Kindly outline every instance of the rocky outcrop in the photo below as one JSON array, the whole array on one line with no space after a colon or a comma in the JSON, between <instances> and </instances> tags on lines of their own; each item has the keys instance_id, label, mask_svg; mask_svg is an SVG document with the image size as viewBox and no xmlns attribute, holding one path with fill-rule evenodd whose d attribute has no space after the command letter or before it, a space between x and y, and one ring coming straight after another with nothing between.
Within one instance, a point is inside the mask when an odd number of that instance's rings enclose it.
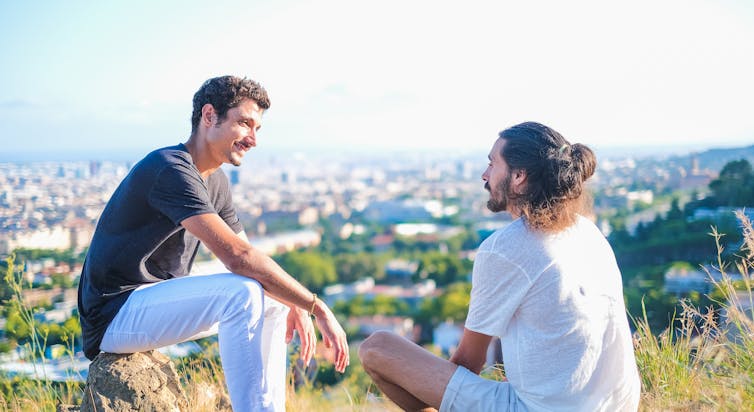
<instances>
[{"instance_id":1,"label":"rocky outcrop","mask_svg":"<svg viewBox=\"0 0 754 412\"><path fill-rule=\"evenodd\" d=\"M156 351L129 354L118 354L102 353L97 356L90 366L80 412L125 412L160 411L183 412L188 411L188 401L182 388L174 366L168 357Z\"/></svg>"}]
</instances>

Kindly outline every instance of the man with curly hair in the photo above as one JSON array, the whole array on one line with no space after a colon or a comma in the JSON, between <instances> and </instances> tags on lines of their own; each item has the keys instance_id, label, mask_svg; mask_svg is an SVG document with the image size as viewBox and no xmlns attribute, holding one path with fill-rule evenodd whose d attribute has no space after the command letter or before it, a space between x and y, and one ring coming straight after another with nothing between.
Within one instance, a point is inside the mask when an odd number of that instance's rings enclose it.
<instances>
[{"instance_id":1,"label":"man with curly hair","mask_svg":"<svg viewBox=\"0 0 754 412\"><path fill-rule=\"evenodd\" d=\"M225 162L239 167L246 152L255 147L264 112L271 105L265 88L250 79L224 76L207 80L193 97L192 133L185 143L155 150L135 165L113 194L101 215L84 264L79 287L79 308L86 356L93 360L99 352L126 353L146 351L188 340L217 331L221 358L232 406L235 411L285 410L285 340L290 341L295 330L300 335L302 360L307 365L314 352L316 337L311 318L312 314L327 346L334 346L336 371L344 372L349 358L345 333L326 304L287 273L269 257L249 244L232 203L228 180L220 167ZM203 276L188 276L201 241L227 267L228 273Z\"/></svg>"},{"instance_id":2,"label":"man with curly hair","mask_svg":"<svg viewBox=\"0 0 754 412\"><path fill-rule=\"evenodd\" d=\"M405 410L480 411L534 410L543 411L634 411L638 408L640 385L623 298L621 278L612 249L595 225L582 215L589 204L583 183L594 173L596 162L593 152L582 144L571 144L552 128L528 121L502 131L489 154L489 164L482 177L490 196L487 205L492 212L508 211L515 219L512 223L494 233L481 244L474 264L470 305L461 341L449 361L435 356L409 341L387 332L374 333L361 346L359 352L364 367L384 394ZM501 338L506 381L494 381L479 376L485 362L488 345L494 335Z\"/></svg>"}]
</instances>

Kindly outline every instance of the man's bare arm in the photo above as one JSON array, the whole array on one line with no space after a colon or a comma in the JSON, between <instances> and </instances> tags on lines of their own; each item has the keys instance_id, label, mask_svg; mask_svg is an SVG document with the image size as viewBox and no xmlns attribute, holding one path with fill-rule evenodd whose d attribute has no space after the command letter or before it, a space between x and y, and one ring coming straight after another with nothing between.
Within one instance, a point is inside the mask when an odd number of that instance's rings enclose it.
<instances>
[{"instance_id":1,"label":"man's bare arm","mask_svg":"<svg viewBox=\"0 0 754 412\"><path fill-rule=\"evenodd\" d=\"M271 293L266 289L265 290L265 295L269 296L283 304L292 308L297 306L291 302L287 301L286 300L274 295ZM236 233L236 236L248 243L249 243L249 238L245 230L241 230L240 232ZM309 309L311 308L307 308L307 310Z\"/></svg>"},{"instance_id":2,"label":"man's bare arm","mask_svg":"<svg viewBox=\"0 0 754 412\"><path fill-rule=\"evenodd\" d=\"M335 364L336 370L342 372L348 364L348 348L345 333L326 304L319 299L315 299L312 293L287 273L271 258L253 247L239 236L216 214L209 213L189 217L180 223L210 249L231 272L257 280L267 292L279 300L311 312L315 315L317 325L322 333L326 345L335 347L336 355Z\"/></svg>"},{"instance_id":3,"label":"man's bare arm","mask_svg":"<svg viewBox=\"0 0 754 412\"><path fill-rule=\"evenodd\" d=\"M464 332L461 339L458 348L451 357L450 361L458 365L463 366L476 374L480 373L484 365L486 359L487 349L492 338L490 336L475 332L464 328Z\"/></svg>"}]
</instances>

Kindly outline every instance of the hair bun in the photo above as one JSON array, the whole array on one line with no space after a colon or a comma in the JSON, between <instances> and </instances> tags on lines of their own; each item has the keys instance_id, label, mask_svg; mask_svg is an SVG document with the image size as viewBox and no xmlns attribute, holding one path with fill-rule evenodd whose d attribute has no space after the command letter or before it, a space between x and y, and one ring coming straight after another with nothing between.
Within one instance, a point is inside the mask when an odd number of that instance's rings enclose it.
<instances>
[{"instance_id":1,"label":"hair bun","mask_svg":"<svg viewBox=\"0 0 754 412\"><path fill-rule=\"evenodd\" d=\"M596 167L596 157L593 151L585 145L578 143L571 145L571 154L574 161L579 169L583 181L585 181L594 174Z\"/></svg>"}]
</instances>

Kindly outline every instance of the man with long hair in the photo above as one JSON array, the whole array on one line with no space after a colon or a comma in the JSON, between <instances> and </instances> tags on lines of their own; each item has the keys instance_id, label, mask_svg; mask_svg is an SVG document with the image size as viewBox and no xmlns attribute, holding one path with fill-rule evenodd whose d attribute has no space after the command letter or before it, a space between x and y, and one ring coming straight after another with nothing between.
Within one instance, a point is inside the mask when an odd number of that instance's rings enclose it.
<instances>
[{"instance_id":1,"label":"man with long hair","mask_svg":"<svg viewBox=\"0 0 754 412\"><path fill-rule=\"evenodd\" d=\"M135 165L113 194L101 215L84 264L79 287L79 309L86 357L93 359L102 351L113 353L130 353L150 350L188 340L217 330L221 360L232 405L234 411L285 410L286 354L284 339L290 341L295 330L300 335L302 360L307 364L314 352L316 337L311 318L313 314L326 346L334 346L336 371L344 372L349 358L345 333L326 304L287 273L269 257L249 244L232 202L228 179L220 167L225 162L239 167L246 152L256 146L263 113L271 106L266 90L253 80L232 76L208 79L194 95L191 134L185 143L155 150ZM201 241L228 268L228 273L203 276L188 276Z\"/></svg>"},{"instance_id":2,"label":"man with long hair","mask_svg":"<svg viewBox=\"0 0 754 412\"><path fill-rule=\"evenodd\" d=\"M449 361L438 357L405 339L387 332L374 333L360 347L359 354L365 369L384 394L405 410L480 411L530 410L553 411L634 411L638 408L640 385L623 297L621 277L612 249L596 226L583 215L590 203L584 187L585 181L595 172L596 160L592 151L583 144L571 144L552 128L529 121L500 132L489 154L489 164L482 177L490 196L487 206L493 212L508 211L515 221L494 233L481 244L474 264L470 305L461 341ZM506 381L494 381L478 376L485 362L488 345L494 336L501 338Z\"/></svg>"}]
</instances>

